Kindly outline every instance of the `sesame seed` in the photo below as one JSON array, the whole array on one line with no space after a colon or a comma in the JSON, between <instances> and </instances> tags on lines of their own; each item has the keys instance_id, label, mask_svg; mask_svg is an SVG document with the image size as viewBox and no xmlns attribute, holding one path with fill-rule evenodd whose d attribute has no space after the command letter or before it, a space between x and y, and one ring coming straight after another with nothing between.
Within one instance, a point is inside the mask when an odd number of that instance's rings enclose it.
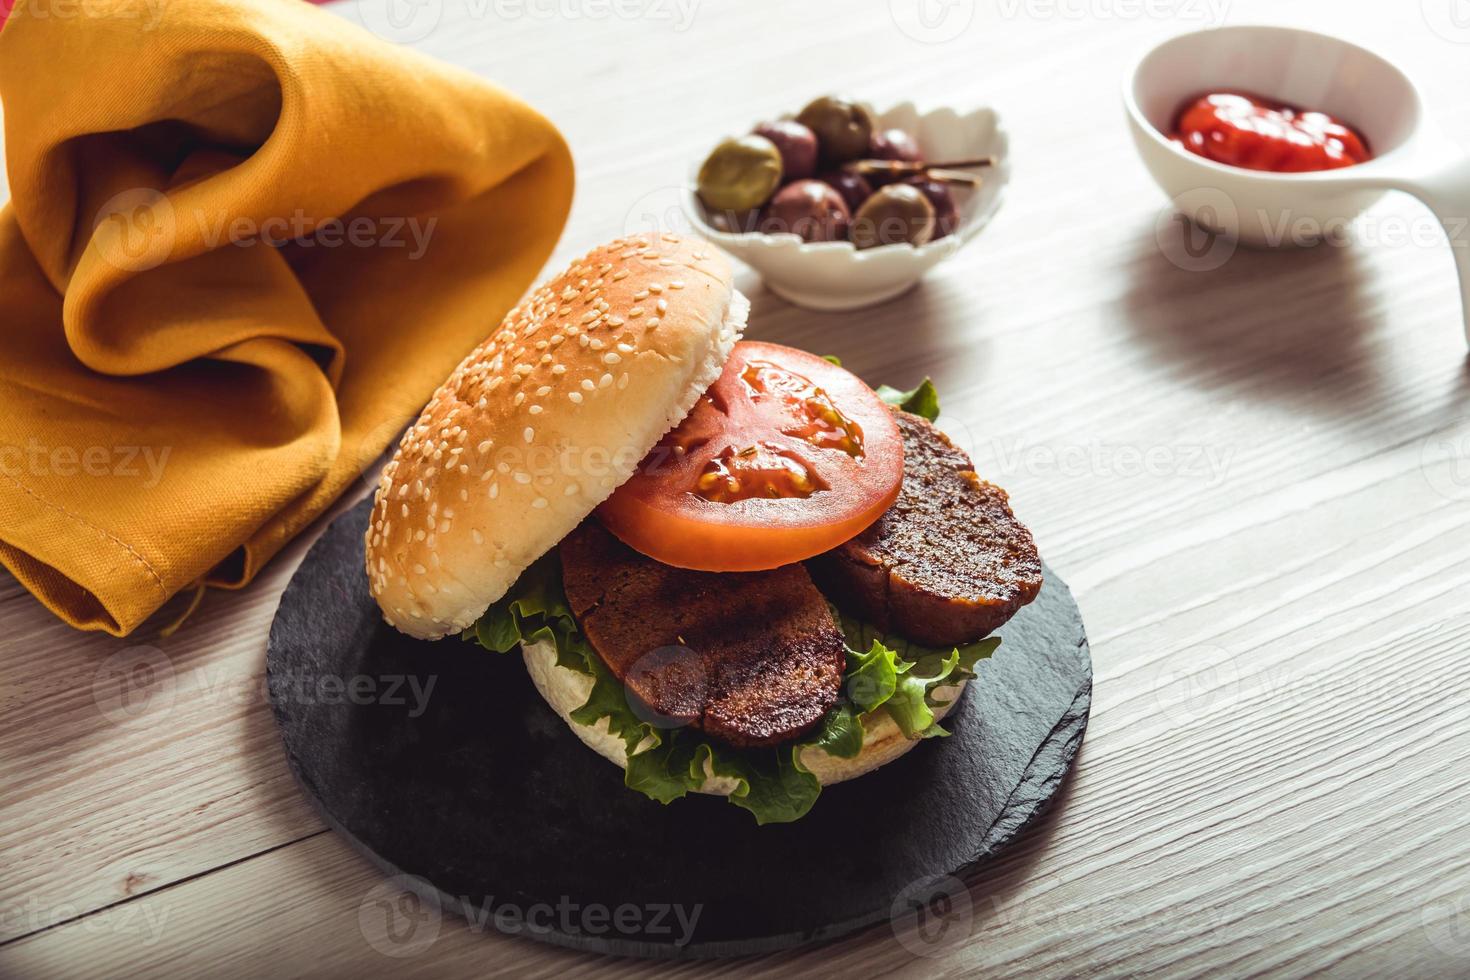
<instances>
[{"instance_id":1,"label":"sesame seed","mask_svg":"<svg viewBox=\"0 0 1470 980\"><path fill-rule=\"evenodd\" d=\"M618 343L617 349L625 353L632 353L637 349L633 346L626 343Z\"/></svg>"},{"instance_id":2,"label":"sesame seed","mask_svg":"<svg viewBox=\"0 0 1470 980\"><path fill-rule=\"evenodd\" d=\"M402 516L406 518L408 516L409 510L408 506L406 503L402 505L401 510Z\"/></svg>"},{"instance_id":3,"label":"sesame seed","mask_svg":"<svg viewBox=\"0 0 1470 980\"><path fill-rule=\"evenodd\" d=\"M541 405L537 404L533 404L529 409L529 414L535 415L541 413L543 409Z\"/></svg>"},{"instance_id":4,"label":"sesame seed","mask_svg":"<svg viewBox=\"0 0 1470 980\"><path fill-rule=\"evenodd\" d=\"M418 575L422 575L426 573L427 569L422 564L416 563L412 567L413 572Z\"/></svg>"},{"instance_id":5,"label":"sesame seed","mask_svg":"<svg viewBox=\"0 0 1470 980\"><path fill-rule=\"evenodd\" d=\"M669 288L677 290L685 288L685 283L681 280L674 280L669 284Z\"/></svg>"},{"instance_id":6,"label":"sesame seed","mask_svg":"<svg viewBox=\"0 0 1470 980\"><path fill-rule=\"evenodd\" d=\"M489 499L494 499L498 497L499 491L498 481L491 484L488 493Z\"/></svg>"},{"instance_id":7,"label":"sesame seed","mask_svg":"<svg viewBox=\"0 0 1470 980\"><path fill-rule=\"evenodd\" d=\"M564 495L569 496L573 496L579 492L579 487L574 483L567 485L564 490Z\"/></svg>"},{"instance_id":8,"label":"sesame seed","mask_svg":"<svg viewBox=\"0 0 1470 980\"><path fill-rule=\"evenodd\" d=\"M557 364L552 367L551 371L554 376L559 376L565 373L566 369L565 365Z\"/></svg>"},{"instance_id":9,"label":"sesame seed","mask_svg":"<svg viewBox=\"0 0 1470 980\"><path fill-rule=\"evenodd\" d=\"M524 392L518 392L513 399L513 406L519 406L524 402L526 397Z\"/></svg>"},{"instance_id":10,"label":"sesame seed","mask_svg":"<svg viewBox=\"0 0 1470 980\"><path fill-rule=\"evenodd\" d=\"M522 472L515 472L514 477L516 482L524 485L531 483L531 477L528 473Z\"/></svg>"},{"instance_id":11,"label":"sesame seed","mask_svg":"<svg viewBox=\"0 0 1470 980\"><path fill-rule=\"evenodd\" d=\"M594 390L596 384L590 379L584 379L581 383L581 387L585 390L590 391Z\"/></svg>"},{"instance_id":12,"label":"sesame seed","mask_svg":"<svg viewBox=\"0 0 1470 980\"><path fill-rule=\"evenodd\" d=\"M531 443L534 439L535 435L533 427L528 426L524 429L523 436L525 443Z\"/></svg>"},{"instance_id":13,"label":"sesame seed","mask_svg":"<svg viewBox=\"0 0 1470 980\"><path fill-rule=\"evenodd\" d=\"M612 279L616 281L626 278L629 273L627 269L620 269L613 274Z\"/></svg>"},{"instance_id":14,"label":"sesame seed","mask_svg":"<svg viewBox=\"0 0 1470 980\"><path fill-rule=\"evenodd\" d=\"M551 391L551 387L547 385L543 385L537 389L536 394L537 397L543 397Z\"/></svg>"},{"instance_id":15,"label":"sesame seed","mask_svg":"<svg viewBox=\"0 0 1470 980\"><path fill-rule=\"evenodd\" d=\"M621 390L626 388L630 379L629 374L625 372L618 379L617 384L617 388Z\"/></svg>"},{"instance_id":16,"label":"sesame seed","mask_svg":"<svg viewBox=\"0 0 1470 980\"><path fill-rule=\"evenodd\" d=\"M643 308L639 307L634 307L628 311L628 317L631 319L635 319L642 316L644 312Z\"/></svg>"},{"instance_id":17,"label":"sesame seed","mask_svg":"<svg viewBox=\"0 0 1470 980\"><path fill-rule=\"evenodd\" d=\"M537 497L532 503L532 507L538 509L546 508L548 505L548 501L543 497Z\"/></svg>"},{"instance_id":18,"label":"sesame seed","mask_svg":"<svg viewBox=\"0 0 1470 980\"><path fill-rule=\"evenodd\" d=\"M471 531L472 539L476 545L483 545L484 541L483 534L477 529L472 529Z\"/></svg>"},{"instance_id":19,"label":"sesame seed","mask_svg":"<svg viewBox=\"0 0 1470 980\"><path fill-rule=\"evenodd\" d=\"M493 445L493 440L487 439L478 444L477 451L482 454L488 451Z\"/></svg>"},{"instance_id":20,"label":"sesame seed","mask_svg":"<svg viewBox=\"0 0 1470 980\"><path fill-rule=\"evenodd\" d=\"M656 302L656 310L661 315L667 312L668 306L667 301L661 298Z\"/></svg>"},{"instance_id":21,"label":"sesame seed","mask_svg":"<svg viewBox=\"0 0 1470 980\"><path fill-rule=\"evenodd\" d=\"M573 403L578 404L582 403L583 397L581 393L576 391L568 392L568 397Z\"/></svg>"},{"instance_id":22,"label":"sesame seed","mask_svg":"<svg viewBox=\"0 0 1470 980\"><path fill-rule=\"evenodd\" d=\"M610 373L606 373L599 379L598 386L600 388L605 388L611 386L614 379Z\"/></svg>"},{"instance_id":23,"label":"sesame seed","mask_svg":"<svg viewBox=\"0 0 1470 980\"><path fill-rule=\"evenodd\" d=\"M614 328L623 326L626 322L623 317L613 316L607 319L607 325Z\"/></svg>"},{"instance_id":24,"label":"sesame seed","mask_svg":"<svg viewBox=\"0 0 1470 980\"><path fill-rule=\"evenodd\" d=\"M645 327L646 330L652 330L659 326L660 322L660 318L656 317L652 317L646 322Z\"/></svg>"},{"instance_id":25,"label":"sesame seed","mask_svg":"<svg viewBox=\"0 0 1470 980\"><path fill-rule=\"evenodd\" d=\"M603 362L610 365L619 363L622 360L621 355L615 352L608 352L603 357Z\"/></svg>"},{"instance_id":26,"label":"sesame seed","mask_svg":"<svg viewBox=\"0 0 1470 980\"><path fill-rule=\"evenodd\" d=\"M645 288L646 289L641 290L634 294L633 299L637 301L646 299L650 294L649 290Z\"/></svg>"}]
</instances>

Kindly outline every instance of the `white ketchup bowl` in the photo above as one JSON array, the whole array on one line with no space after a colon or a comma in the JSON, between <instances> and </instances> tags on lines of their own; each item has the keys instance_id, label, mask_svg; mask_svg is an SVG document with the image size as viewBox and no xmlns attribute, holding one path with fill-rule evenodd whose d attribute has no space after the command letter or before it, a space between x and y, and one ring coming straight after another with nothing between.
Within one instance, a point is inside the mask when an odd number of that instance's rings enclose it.
<instances>
[{"instance_id":1,"label":"white ketchup bowl","mask_svg":"<svg viewBox=\"0 0 1470 980\"><path fill-rule=\"evenodd\" d=\"M1143 55L1124 81L1124 102L1136 146L1148 170L1181 212L1204 228L1259 247L1302 244L1338 233L1388 190L1401 190L1416 196L1434 212L1449 234L1460 278L1468 339L1470 335L1470 246L1466 240L1470 206L1470 157L1426 118L1418 89L1401 70L1380 56L1341 39L1305 30L1263 26L1232 26L1195 32L1172 38ZM1330 114L1363 133L1374 156L1364 163L1328 171L1293 173L1255 171L1216 163L1179 147L1168 138L1177 110L1189 99L1220 90L1240 90Z\"/></svg>"}]
</instances>

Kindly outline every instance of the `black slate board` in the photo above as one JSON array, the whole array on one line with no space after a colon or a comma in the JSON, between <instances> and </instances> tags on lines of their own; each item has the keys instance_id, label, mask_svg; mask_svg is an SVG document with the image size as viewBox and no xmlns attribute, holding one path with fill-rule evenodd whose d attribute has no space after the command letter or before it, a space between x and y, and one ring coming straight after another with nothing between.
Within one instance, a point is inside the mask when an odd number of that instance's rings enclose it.
<instances>
[{"instance_id":1,"label":"black slate board","mask_svg":"<svg viewBox=\"0 0 1470 980\"><path fill-rule=\"evenodd\" d=\"M1003 643L946 721L952 737L931 740L874 774L824 789L812 812L798 823L758 827L749 813L720 799L697 794L663 807L624 787L621 770L586 748L535 692L518 654L498 656L453 638L428 644L384 626L366 587L362 558L369 499L334 521L311 550L282 597L270 634L267 668L270 694L291 767L330 825L390 873L417 876L425 897L484 925L580 949L638 956L740 956L831 938L889 918L899 903L963 873L1010 842L1042 813L1071 765L1086 726L1091 696L1091 660L1080 615L1067 587L1048 569L1041 595L1002 630ZM562 913L561 908L616 910L629 904L637 909L620 923ZM658 907L675 906L698 920L691 931Z\"/></svg>"}]
</instances>

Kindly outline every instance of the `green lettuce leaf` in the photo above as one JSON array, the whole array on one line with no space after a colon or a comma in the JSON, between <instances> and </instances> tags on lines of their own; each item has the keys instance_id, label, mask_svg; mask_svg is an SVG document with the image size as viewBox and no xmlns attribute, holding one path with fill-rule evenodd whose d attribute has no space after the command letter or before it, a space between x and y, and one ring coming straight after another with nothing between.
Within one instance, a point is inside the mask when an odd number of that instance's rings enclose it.
<instances>
[{"instance_id":1,"label":"green lettuce leaf","mask_svg":"<svg viewBox=\"0 0 1470 980\"><path fill-rule=\"evenodd\" d=\"M816 777L802 767L799 758L802 744L790 744L769 749L737 751L715 746L705 741L701 747L709 757L712 770L716 775L735 778L739 784L729 797L730 802L751 812L759 825L790 822L799 819L809 811L820 794L821 786Z\"/></svg>"},{"instance_id":2,"label":"green lettuce leaf","mask_svg":"<svg viewBox=\"0 0 1470 980\"><path fill-rule=\"evenodd\" d=\"M859 710L844 697L829 712L822 725L813 736L808 738L807 743L824 751L830 755L842 758L855 758L862 749L865 732Z\"/></svg>"},{"instance_id":3,"label":"green lettuce leaf","mask_svg":"<svg viewBox=\"0 0 1470 980\"><path fill-rule=\"evenodd\" d=\"M921 416L932 422L941 414L937 391L931 380L926 377L919 385L907 392L885 385L878 386L876 392L882 400L912 414Z\"/></svg>"},{"instance_id":4,"label":"green lettuce leaf","mask_svg":"<svg viewBox=\"0 0 1470 980\"><path fill-rule=\"evenodd\" d=\"M570 714L574 723L591 726L606 718L610 732L622 739L628 752L625 785L665 804L703 786L707 765L717 774L737 779L740 784L729 801L752 812L759 824L793 821L807 813L820 792L820 784L798 761L800 750L811 743L838 754L856 755L862 744L861 721L834 708L812 739L771 749L738 751L718 746L691 730L661 731L638 717L629 705L625 690L580 633L561 585L558 557L554 550L527 569L505 597L488 609L461 637L503 654L522 644L549 640L555 645L557 664L592 677L594 684L586 702Z\"/></svg>"},{"instance_id":5,"label":"green lettuce leaf","mask_svg":"<svg viewBox=\"0 0 1470 980\"><path fill-rule=\"evenodd\" d=\"M845 679L845 697L864 713L884 709L907 738L941 737L948 734L937 722L933 710L938 704L933 694L939 687L974 678L977 661L990 657L1001 641L998 637L990 637L946 652L912 643L901 638L885 636L869 624L845 615L834 606L833 615L844 634L848 650L848 669Z\"/></svg>"},{"instance_id":6,"label":"green lettuce leaf","mask_svg":"<svg viewBox=\"0 0 1470 980\"><path fill-rule=\"evenodd\" d=\"M815 732L800 741L769 749L737 750L710 741L691 729L661 730L639 718L628 703L626 691L581 634L562 590L558 559L554 551L529 567L504 598L491 607L463 637L496 652L508 652L520 644L550 640L555 645L557 664L591 677L594 684L586 702L570 714L575 723L591 726L606 718L610 732L622 739L628 752L625 785L665 805L701 788L708 772L738 780L729 802L752 812L758 824L792 822L808 812L820 793L820 782L800 764L800 752L811 746L837 757L853 758L861 751L864 735L863 714L885 710L908 739L947 735L934 718L934 691L942 685L973 677L977 661L992 654L1000 639L991 638L945 652L884 635L870 625L832 610L847 644L847 665L842 696Z\"/></svg>"}]
</instances>

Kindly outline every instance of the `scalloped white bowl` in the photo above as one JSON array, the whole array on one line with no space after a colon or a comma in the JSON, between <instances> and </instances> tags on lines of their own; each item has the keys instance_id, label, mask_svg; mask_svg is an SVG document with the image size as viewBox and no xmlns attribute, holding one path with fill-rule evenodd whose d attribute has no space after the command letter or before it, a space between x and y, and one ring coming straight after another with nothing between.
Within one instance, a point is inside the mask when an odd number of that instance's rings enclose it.
<instances>
[{"instance_id":1,"label":"scalloped white bowl","mask_svg":"<svg viewBox=\"0 0 1470 980\"><path fill-rule=\"evenodd\" d=\"M757 271L771 290L796 305L819 310L846 310L872 305L895 297L915 285L924 274L964 246L983 230L1000 206L1010 175L1007 134L996 111L987 107L961 113L951 108L938 108L921 114L913 103L905 102L873 116L880 129L899 128L914 136L924 159L941 161L983 156L995 157L995 165L978 172L984 181L975 191L955 188L960 223L953 234L918 247L905 243L858 250L849 242L806 243L794 233L730 233L709 225L695 191L696 163L684 187L684 209L691 226L714 244Z\"/></svg>"}]
</instances>

